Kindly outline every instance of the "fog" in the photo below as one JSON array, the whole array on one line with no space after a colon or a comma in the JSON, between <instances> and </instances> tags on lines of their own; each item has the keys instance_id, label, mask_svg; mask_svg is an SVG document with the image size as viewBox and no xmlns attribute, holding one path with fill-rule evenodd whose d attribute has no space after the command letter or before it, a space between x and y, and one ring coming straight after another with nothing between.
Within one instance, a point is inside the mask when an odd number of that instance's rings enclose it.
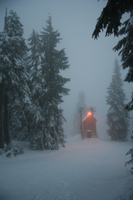
<instances>
[{"instance_id":1,"label":"fog","mask_svg":"<svg viewBox=\"0 0 133 200\"><path fill-rule=\"evenodd\" d=\"M112 36L106 38L104 32L101 33L99 39L97 40L92 39L92 34L96 24L98 18L101 12L107 1L100 1L94 0L92 1L84 0L24 0L0 0L0 31L2 31L4 24L5 8L7 7L9 13L11 9L17 13L20 18L20 20L24 27L24 36L27 40L33 29L39 32L45 27L48 16L52 16L52 22L54 30L58 30L60 32L62 40L58 47L59 49L64 48L69 61L70 66L67 70L63 72L63 76L71 79L71 81L65 85L65 86L71 90L69 95L64 98L64 102L62 106L64 110L64 115L67 121L64 126L66 135L73 134L73 122L74 112L75 106L77 102L79 93L82 91L85 93L86 101L86 105L95 107L96 111L95 116L97 120L97 131L100 138L107 138L106 128L107 129L105 122L108 108L106 104L107 88L111 81L115 59L118 58L120 66L121 65L119 56L112 49L116 44L120 38L115 38ZM127 99L130 100L131 93L133 86L133 84L129 84L124 82L124 88L126 95ZM122 69L121 71L123 80L127 72ZM130 131L133 130L132 120L131 119ZM131 115L132 118L132 112Z\"/></svg>"}]
</instances>

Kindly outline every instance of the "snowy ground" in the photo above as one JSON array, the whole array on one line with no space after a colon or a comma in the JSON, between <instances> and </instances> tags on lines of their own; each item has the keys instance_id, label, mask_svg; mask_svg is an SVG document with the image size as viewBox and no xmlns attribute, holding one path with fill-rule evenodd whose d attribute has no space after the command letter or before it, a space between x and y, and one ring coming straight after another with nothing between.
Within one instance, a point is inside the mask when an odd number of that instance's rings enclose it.
<instances>
[{"instance_id":1,"label":"snowy ground","mask_svg":"<svg viewBox=\"0 0 133 200\"><path fill-rule=\"evenodd\" d=\"M6 158L4 154L0 156L0 200L112 200L125 199L129 200L129 192L130 194L133 181L133 177L128 170L132 166L125 167L124 164L130 158L124 154L132 147L132 142L117 142L105 141L94 138L82 140L79 135L67 140L66 147L55 151L30 151L27 146L25 149L25 153L16 157Z\"/></svg>"}]
</instances>

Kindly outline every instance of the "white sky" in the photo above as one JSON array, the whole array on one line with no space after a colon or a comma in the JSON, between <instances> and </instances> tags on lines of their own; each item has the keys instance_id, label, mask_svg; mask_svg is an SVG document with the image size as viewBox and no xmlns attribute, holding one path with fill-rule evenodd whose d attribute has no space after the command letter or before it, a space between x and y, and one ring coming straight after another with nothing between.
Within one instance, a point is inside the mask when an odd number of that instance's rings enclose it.
<instances>
[{"instance_id":1,"label":"white sky","mask_svg":"<svg viewBox=\"0 0 133 200\"><path fill-rule=\"evenodd\" d=\"M92 34L96 24L98 18L101 12L107 1L87 0L0 0L0 31L2 31L4 24L5 8L7 7L9 13L11 9L17 13L20 18L20 20L24 27L24 36L26 39L31 35L33 29L40 32L45 25L49 15L52 17L52 22L54 30L58 30L60 32L62 40L58 48L64 48L69 60L70 68L62 74L66 77L71 78L71 81L65 86L71 89L70 95L64 98L63 109L64 107L64 115L67 121L65 125L65 133L68 134L72 133L72 129L74 110L77 100L80 91L84 91L86 98L86 104L89 106L94 106L96 109L95 117L97 118L97 129L98 133L102 138L105 133L107 127L105 127L106 115L108 107L106 104L107 88L111 81L114 64L114 61L116 57L120 60L116 53L113 52L112 49L116 44L118 42L118 38L114 38L113 36L107 37L105 39L103 31L100 35L100 38L97 40L92 39ZM133 84L124 83L125 92L128 100L130 98L131 93L133 86ZM126 70L121 70L123 79L126 74Z\"/></svg>"}]
</instances>

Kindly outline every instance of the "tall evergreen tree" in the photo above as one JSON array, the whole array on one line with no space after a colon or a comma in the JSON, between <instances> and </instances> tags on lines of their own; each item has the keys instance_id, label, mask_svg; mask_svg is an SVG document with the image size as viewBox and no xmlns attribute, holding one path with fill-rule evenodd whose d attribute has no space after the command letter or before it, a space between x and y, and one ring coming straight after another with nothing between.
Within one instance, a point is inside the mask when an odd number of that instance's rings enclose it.
<instances>
[{"instance_id":1,"label":"tall evergreen tree","mask_svg":"<svg viewBox=\"0 0 133 200\"><path fill-rule=\"evenodd\" d=\"M40 109L39 108L39 99L41 95L42 90L41 83L42 80L41 75L40 65L41 57L39 38L38 32L37 34L34 29L31 35L28 40L29 42L29 48L28 65L28 71L30 78L28 82L28 83L31 93L32 104L34 105L32 109L32 113L28 116L27 120L29 125L29 134L31 131L31 127L36 124L35 121L39 121L35 118L40 115L38 113ZM34 128L32 131L36 131Z\"/></svg>"},{"instance_id":2,"label":"tall evergreen tree","mask_svg":"<svg viewBox=\"0 0 133 200\"><path fill-rule=\"evenodd\" d=\"M106 121L109 127L109 128L107 131L112 140L123 141L127 140L129 121L129 115L127 111L127 110L124 109L125 103L124 105L125 98L125 94L123 88L122 89L123 83L121 78L120 67L117 60L115 60L114 72L112 76L112 81L109 87L108 88L108 95L106 101L109 106L110 106L107 115L107 121Z\"/></svg>"},{"instance_id":3,"label":"tall evergreen tree","mask_svg":"<svg viewBox=\"0 0 133 200\"><path fill-rule=\"evenodd\" d=\"M40 37L38 33L34 30L33 30L28 40L29 44L29 48L28 65L28 70L30 78L28 82L29 87L31 92L32 110L31 114L30 112L27 113L28 133L30 137L30 144L32 149L44 149L43 137L43 133L42 129L44 121L44 115L40 104L42 95L45 93L45 82L43 76L42 78L41 63L41 50Z\"/></svg>"},{"instance_id":4,"label":"tall evergreen tree","mask_svg":"<svg viewBox=\"0 0 133 200\"><path fill-rule=\"evenodd\" d=\"M9 144L10 142L10 134L12 133L17 134L17 131L22 129L23 127L22 121L23 123L24 108L28 104L30 104L29 94L29 90L27 84L28 75L27 72L26 68L26 64L24 60L26 56L27 49L24 38L23 37L23 27L16 13L11 10L9 14L9 16L7 16L7 11L6 14L5 21L4 30L0 35L0 41L1 45L0 52L0 86L1 92L0 90L1 96L0 113L2 120L1 127L0 125L1 131L1 135L3 143Z\"/></svg>"},{"instance_id":5,"label":"tall evergreen tree","mask_svg":"<svg viewBox=\"0 0 133 200\"><path fill-rule=\"evenodd\" d=\"M44 30L41 32L40 38L41 50L41 65L40 63L41 69L40 67L41 73L41 80L40 84L41 88L39 101L38 102L41 109L41 111L42 121L40 121L40 125L41 129L38 134L34 135L32 139L32 146L36 146L36 142L40 144L40 149L47 148L51 148L53 149L58 148L58 145L61 144L63 145L64 141L63 124L64 117L63 116L63 111L60 107L60 105L63 101L62 97L64 96L62 95L68 95L69 89L65 88L64 86L69 80L69 78L65 78L61 76L61 70L65 70L69 67L68 62L68 58L66 57L64 49L58 50L57 49L57 45L60 41L60 33L57 31L53 30L51 17L49 17L47 21L47 27L42 29Z\"/></svg>"},{"instance_id":6,"label":"tall evergreen tree","mask_svg":"<svg viewBox=\"0 0 133 200\"><path fill-rule=\"evenodd\" d=\"M57 31L53 30L51 17L49 17L47 21L47 26L43 30L41 33L42 55L41 66L42 70L42 74L45 81L45 87L46 93L45 91L44 97L45 101L43 102L42 100L42 105L44 110L45 116L45 120L46 144L48 145L49 141L52 141L55 145L57 148L58 144L58 143L62 142L63 138L63 133L64 132L60 133L59 128L59 124L62 124L62 119L64 119L63 114L63 110L61 110L59 106L63 101L62 97L64 96L62 95L68 95L69 89L65 88L64 85L70 80L67 78L62 77L60 73L61 71L66 69L69 67L68 62L68 58L66 57L64 49L58 50L57 49L57 45L60 41L60 33Z\"/></svg>"}]
</instances>

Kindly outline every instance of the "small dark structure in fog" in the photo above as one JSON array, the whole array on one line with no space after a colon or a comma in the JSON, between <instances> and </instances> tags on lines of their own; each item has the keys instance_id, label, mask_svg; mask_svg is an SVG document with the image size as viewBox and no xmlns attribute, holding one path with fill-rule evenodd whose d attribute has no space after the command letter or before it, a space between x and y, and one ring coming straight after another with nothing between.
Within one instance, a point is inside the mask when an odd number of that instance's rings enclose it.
<instances>
[{"instance_id":1,"label":"small dark structure in fog","mask_svg":"<svg viewBox=\"0 0 133 200\"><path fill-rule=\"evenodd\" d=\"M92 112L90 111L89 111L86 116L82 121L82 125L84 136L89 138L92 137L98 137L96 129L96 121L97 121L95 117L94 117Z\"/></svg>"}]
</instances>

